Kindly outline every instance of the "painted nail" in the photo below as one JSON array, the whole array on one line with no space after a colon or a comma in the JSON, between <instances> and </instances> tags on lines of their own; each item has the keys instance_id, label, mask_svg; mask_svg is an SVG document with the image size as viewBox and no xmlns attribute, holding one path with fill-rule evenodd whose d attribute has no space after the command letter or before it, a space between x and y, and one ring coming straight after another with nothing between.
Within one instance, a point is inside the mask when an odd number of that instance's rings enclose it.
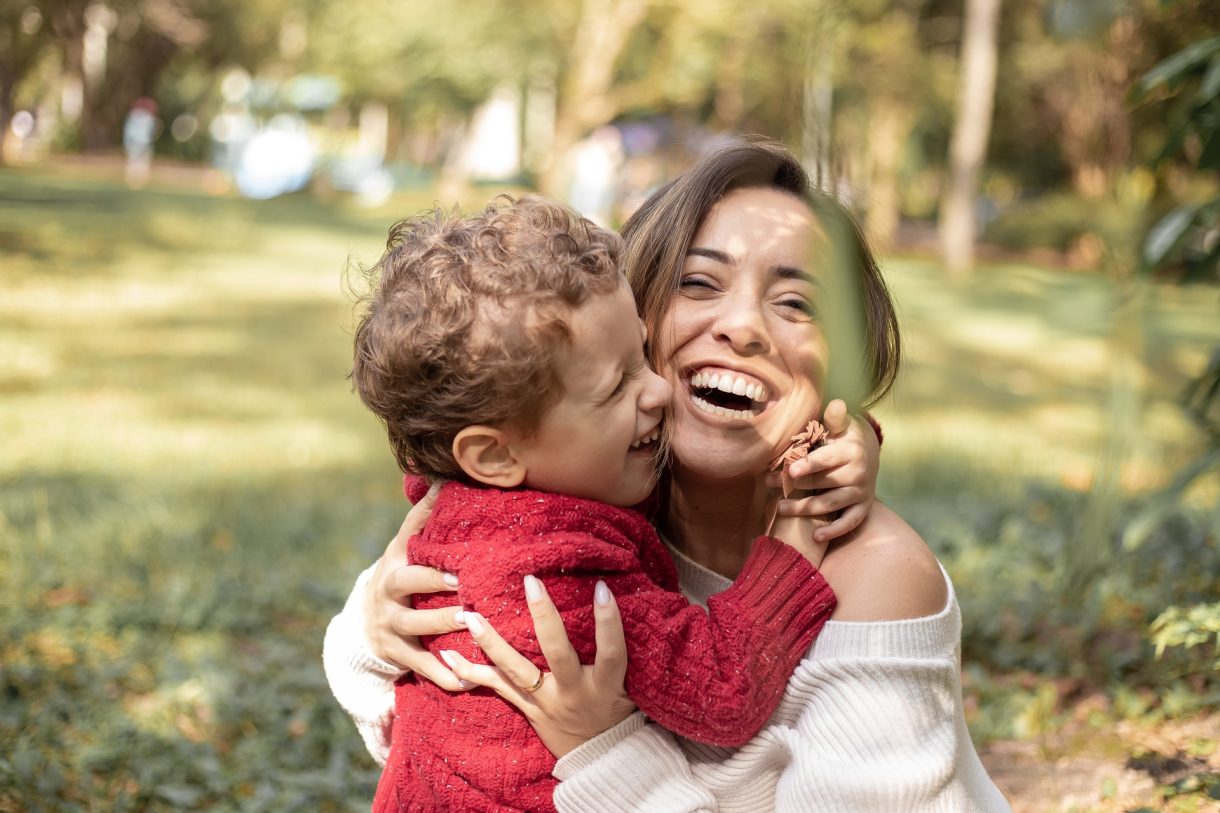
<instances>
[{"instance_id":1,"label":"painted nail","mask_svg":"<svg viewBox=\"0 0 1220 813\"><path fill-rule=\"evenodd\" d=\"M477 613L473 612L469 612L464 614L467 628L473 635L477 636L482 634L484 630L483 621L482 617Z\"/></svg>"},{"instance_id":2,"label":"painted nail","mask_svg":"<svg viewBox=\"0 0 1220 813\"><path fill-rule=\"evenodd\" d=\"M524 578L524 589L528 601L538 601L542 596L541 586L538 580L533 575L526 575Z\"/></svg>"},{"instance_id":3,"label":"painted nail","mask_svg":"<svg viewBox=\"0 0 1220 813\"><path fill-rule=\"evenodd\" d=\"M596 605L605 606L610 605L611 599L611 594L607 586L603 581L600 580L596 583L594 597Z\"/></svg>"},{"instance_id":4,"label":"painted nail","mask_svg":"<svg viewBox=\"0 0 1220 813\"><path fill-rule=\"evenodd\" d=\"M446 665L451 669L456 669L457 664L452 651L444 650L440 650L439 655Z\"/></svg>"},{"instance_id":5,"label":"painted nail","mask_svg":"<svg viewBox=\"0 0 1220 813\"><path fill-rule=\"evenodd\" d=\"M453 621L460 626L465 626L465 615L464 611L459 610L454 613Z\"/></svg>"},{"instance_id":6,"label":"painted nail","mask_svg":"<svg viewBox=\"0 0 1220 813\"><path fill-rule=\"evenodd\" d=\"M449 587L455 589L459 586L458 578L456 575L449 573L444 573L442 579L445 584Z\"/></svg>"},{"instance_id":7,"label":"painted nail","mask_svg":"<svg viewBox=\"0 0 1220 813\"><path fill-rule=\"evenodd\" d=\"M468 681L459 678L458 682L461 689L468 689L474 685Z\"/></svg>"},{"instance_id":8,"label":"painted nail","mask_svg":"<svg viewBox=\"0 0 1220 813\"><path fill-rule=\"evenodd\" d=\"M434 497L439 491L441 487L442 483L438 482L434 482L430 487L424 498Z\"/></svg>"}]
</instances>

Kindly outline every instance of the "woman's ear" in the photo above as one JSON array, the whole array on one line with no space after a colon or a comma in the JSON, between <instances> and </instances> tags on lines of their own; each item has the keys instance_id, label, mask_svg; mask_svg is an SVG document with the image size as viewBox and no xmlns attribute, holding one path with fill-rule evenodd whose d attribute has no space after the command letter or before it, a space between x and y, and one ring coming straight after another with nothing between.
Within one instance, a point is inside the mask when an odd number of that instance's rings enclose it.
<instances>
[{"instance_id":1,"label":"woman's ear","mask_svg":"<svg viewBox=\"0 0 1220 813\"><path fill-rule=\"evenodd\" d=\"M454 438L452 449L455 460L467 475L478 482L500 488L512 488L520 485L526 477L526 466L514 455L509 437L503 430L480 425L465 427Z\"/></svg>"}]
</instances>

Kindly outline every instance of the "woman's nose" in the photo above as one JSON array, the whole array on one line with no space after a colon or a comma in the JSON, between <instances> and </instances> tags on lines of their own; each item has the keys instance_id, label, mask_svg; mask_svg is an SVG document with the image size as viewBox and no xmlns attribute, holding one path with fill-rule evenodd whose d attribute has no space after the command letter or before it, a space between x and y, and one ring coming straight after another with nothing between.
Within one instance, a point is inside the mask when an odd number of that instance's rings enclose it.
<instances>
[{"instance_id":1,"label":"woman's nose","mask_svg":"<svg viewBox=\"0 0 1220 813\"><path fill-rule=\"evenodd\" d=\"M725 300L723 310L719 315L713 328L717 339L727 342L736 353L747 356L765 353L769 350L769 340L761 311L757 303L747 303L730 299Z\"/></svg>"}]
</instances>

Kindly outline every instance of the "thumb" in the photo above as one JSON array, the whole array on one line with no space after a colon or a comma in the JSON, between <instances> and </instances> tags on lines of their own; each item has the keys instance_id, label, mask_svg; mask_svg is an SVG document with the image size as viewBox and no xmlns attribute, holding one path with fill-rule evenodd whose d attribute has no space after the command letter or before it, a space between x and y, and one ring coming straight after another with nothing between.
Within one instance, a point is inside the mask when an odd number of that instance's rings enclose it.
<instances>
[{"instance_id":1,"label":"thumb","mask_svg":"<svg viewBox=\"0 0 1220 813\"><path fill-rule=\"evenodd\" d=\"M830 435L834 436L839 435L846 431L850 424L850 420L845 402L841 399L835 399L828 404L824 412L823 423Z\"/></svg>"},{"instance_id":2,"label":"thumb","mask_svg":"<svg viewBox=\"0 0 1220 813\"><path fill-rule=\"evenodd\" d=\"M442 484L438 482L432 485L424 497L414 504L406 516L398 532L387 547L386 554L393 561L405 562L407 542L410 538L422 530L431 514Z\"/></svg>"}]
</instances>

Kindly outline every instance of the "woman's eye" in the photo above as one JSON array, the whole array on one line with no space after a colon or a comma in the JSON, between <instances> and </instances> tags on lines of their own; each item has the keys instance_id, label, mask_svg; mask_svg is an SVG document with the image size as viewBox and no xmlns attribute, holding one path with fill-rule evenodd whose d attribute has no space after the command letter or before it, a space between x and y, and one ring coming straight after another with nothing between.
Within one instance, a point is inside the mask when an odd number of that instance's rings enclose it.
<instances>
[{"instance_id":1,"label":"woman's eye","mask_svg":"<svg viewBox=\"0 0 1220 813\"><path fill-rule=\"evenodd\" d=\"M782 306L801 313L811 318L816 316L816 310L812 303L800 298L789 298L778 303Z\"/></svg>"},{"instance_id":2,"label":"woman's eye","mask_svg":"<svg viewBox=\"0 0 1220 813\"><path fill-rule=\"evenodd\" d=\"M699 277L685 277L680 282L680 288L684 288L688 289L695 288L700 288L710 290L714 290L713 286L709 280Z\"/></svg>"}]
</instances>

